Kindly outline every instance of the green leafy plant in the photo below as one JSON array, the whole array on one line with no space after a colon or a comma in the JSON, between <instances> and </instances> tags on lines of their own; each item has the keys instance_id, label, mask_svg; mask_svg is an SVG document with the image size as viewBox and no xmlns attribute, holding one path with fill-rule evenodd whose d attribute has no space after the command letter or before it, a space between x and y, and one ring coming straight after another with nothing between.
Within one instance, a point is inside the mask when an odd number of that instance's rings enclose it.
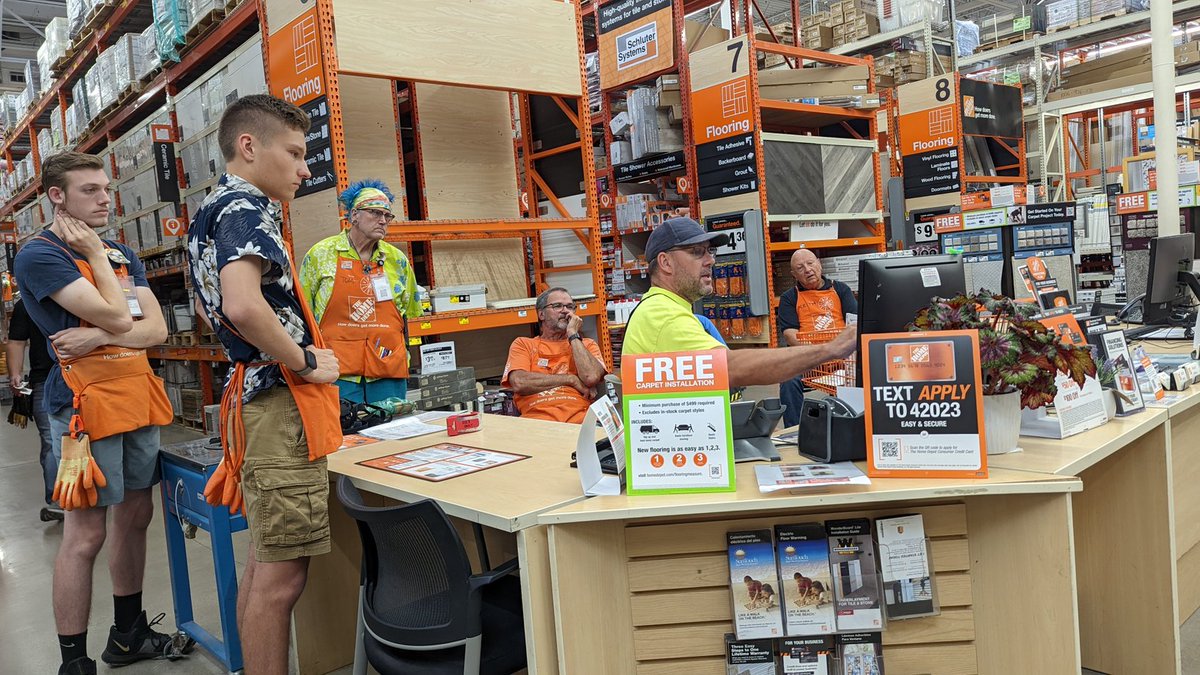
<instances>
[{"instance_id":1,"label":"green leafy plant","mask_svg":"<svg viewBox=\"0 0 1200 675\"><path fill-rule=\"evenodd\" d=\"M908 328L913 331L978 330L984 395L993 395L1020 390L1022 407L1033 409L1052 403L1057 391L1055 380L1057 371L1065 372L1081 387L1087 376L1095 376L1097 368L1090 349L1064 344L1057 335L1033 317L1038 311L1035 306L982 290L977 293L957 296L949 299L937 298L926 308L920 311Z\"/></svg>"}]
</instances>

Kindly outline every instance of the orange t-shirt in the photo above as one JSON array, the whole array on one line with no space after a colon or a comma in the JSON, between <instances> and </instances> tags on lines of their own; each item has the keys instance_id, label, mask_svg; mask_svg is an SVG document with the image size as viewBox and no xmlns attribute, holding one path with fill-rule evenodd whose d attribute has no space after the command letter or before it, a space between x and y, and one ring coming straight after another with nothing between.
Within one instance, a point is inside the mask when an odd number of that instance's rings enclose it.
<instances>
[{"instance_id":1,"label":"orange t-shirt","mask_svg":"<svg viewBox=\"0 0 1200 675\"><path fill-rule=\"evenodd\" d=\"M502 379L502 386L509 387L509 374L513 371L524 371L543 374L577 374L577 370L573 367L570 340L553 341L536 338L518 338L512 343ZM582 422L590 402L573 387L564 385L530 395L514 395L514 402L523 417L578 424ZM598 361L604 362L597 342L585 337L583 341L585 347Z\"/></svg>"}]
</instances>

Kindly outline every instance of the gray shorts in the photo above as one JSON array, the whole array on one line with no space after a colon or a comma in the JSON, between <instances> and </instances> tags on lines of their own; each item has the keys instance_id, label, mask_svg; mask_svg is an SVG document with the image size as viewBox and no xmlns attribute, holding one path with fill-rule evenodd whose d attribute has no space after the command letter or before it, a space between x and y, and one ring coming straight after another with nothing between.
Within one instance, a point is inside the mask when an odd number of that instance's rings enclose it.
<instances>
[{"instance_id":1,"label":"gray shorts","mask_svg":"<svg viewBox=\"0 0 1200 675\"><path fill-rule=\"evenodd\" d=\"M107 486L98 489L97 507L118 504L124 501L125 491L150 488L158 483L161 477L158 459L160 448L160 427L148 426L129 432L91 441L90 446L91 452L107 481ZM50 415L50 431L55 459L61 462L62 448L62 435L68 432L72 409L68 407L61 411Z\"/></svg>"}]
</instances>

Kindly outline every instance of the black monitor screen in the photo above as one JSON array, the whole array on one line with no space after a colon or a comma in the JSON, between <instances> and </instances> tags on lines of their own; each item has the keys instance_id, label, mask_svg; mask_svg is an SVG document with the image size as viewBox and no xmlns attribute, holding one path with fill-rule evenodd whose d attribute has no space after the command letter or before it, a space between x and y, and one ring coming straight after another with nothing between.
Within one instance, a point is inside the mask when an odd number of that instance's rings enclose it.
<instances>
[{"instance_id":1,"label":"black monitor screen","mask_svg":"<svg viewBox=\"0 0 1200 675\"><path fill-rule=\"evenodd\" d=\"M965 274L961 257L956 255L874 258L861 260L859 268L859 332L864 333L903 332L919 311L928 306L933 297L952 297L966 292Z\"/></svg>"},{"instance_id":2,"label":"black monitor screen","mask_svg":"<svg viewBox=\"0 0 1200 675\"><path fill-rule=\"evenodd\" d=\"M1179 280L1179 271L1191 272L1195 250L1194 233L1156 237L1150 240L1150 264L1146 295L1143 301L1143 323L1148 325L1168 323L1175 304L1186 298L1185 286Z\"/></svg>"}]
</instances>

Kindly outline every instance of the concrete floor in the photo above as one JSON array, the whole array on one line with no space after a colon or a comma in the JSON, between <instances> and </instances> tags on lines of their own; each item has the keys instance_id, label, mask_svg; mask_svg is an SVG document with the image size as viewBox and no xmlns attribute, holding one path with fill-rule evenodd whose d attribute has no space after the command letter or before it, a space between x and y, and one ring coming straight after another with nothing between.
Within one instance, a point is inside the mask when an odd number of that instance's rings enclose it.
<instances>
[{"instance_id":1,"label":"concrete floor","mask_svg":"<svg viewBox=\"0 0 1200 675\"><path fill-rule=\"evenodd\" d=\"M54 556L61 538L62 524L39 522L38 515L42 499L41 472L37 459L37 437L32 425L24 431L0 422L0 614L0 673L39 675L55 673L60 662L50 604L51 582ZM162 516L159 510L150 531L144 598L144 605L151 618L160 611L168 615L161 625L166 633L174 629L174 615L171 603ZM211 631L218 632L210 546L203 530L188 542L189 566L197 620ZM112 614L111 586L106 569L108 560L102 551L94 577L92 622L89 627L89 652L97 660L106 640ZM169 665L162 662L145 662L122 669L124 675L166 672L184 675L214 675L225 671L223 665L202 650L197 650L188 659ZM1200 620L1194 617L1182 629L1184 674L1200 674ZM197 437L193 431L171 426L163 432L164 444ZM235 549L240 568L244 563L248 542L245 531L235 535ZM768 388L754 388L748 397L766 395ZM100 673L110 670L100 662Z\"/></svg>"}]
</instances>

